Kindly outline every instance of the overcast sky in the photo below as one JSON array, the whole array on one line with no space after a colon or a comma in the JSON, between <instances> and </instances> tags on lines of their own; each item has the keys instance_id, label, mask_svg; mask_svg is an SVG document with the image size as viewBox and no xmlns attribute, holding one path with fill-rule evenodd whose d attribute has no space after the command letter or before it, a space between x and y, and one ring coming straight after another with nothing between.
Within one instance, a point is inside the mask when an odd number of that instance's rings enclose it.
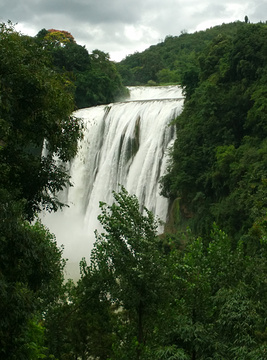
<instances>
[{"instance_id":1,"label":"overcast sky","mask_svg":"<svg viewBox=\"0 0 267 360\"><path fill-rule=\"evenodd\" d=\"M127 55L137 51L141 51L163 40L168 35L179 36L182 31L193 32L206 29L213 26L238 20L243 21L246 14L252 23L267 20L267 0L141 0L0 0L0 21L5 23L8 19L17 24L16 28L25 34L34 36L43 28L50 29L52 28L69 31L80 45L85 45L89 52L96 49L109 53L111 60L119 61Z\"/></svg>"}]
</instances>

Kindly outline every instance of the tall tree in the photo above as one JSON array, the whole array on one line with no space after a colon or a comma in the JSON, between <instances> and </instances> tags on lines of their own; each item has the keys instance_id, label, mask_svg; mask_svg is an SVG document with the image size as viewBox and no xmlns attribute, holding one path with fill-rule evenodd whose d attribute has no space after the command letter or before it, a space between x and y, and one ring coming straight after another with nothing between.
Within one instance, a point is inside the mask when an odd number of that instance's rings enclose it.
<instances>
[{"instance_id":1,"label":"tall tree","mask_svg":"<svg viewBox=\"0 0 267 360\"><path fill-rule=\"evenodd\" d=\"M12 193L15 199L25 198L26 202L25 210L29 218L33 217L34 212L43 206L49 209L57 209L61 204L56 197L57 191L67 184L69 179L63 167L55 161L54 154L59 160L68 161L76 154L78 140L81 136L81 124L78 119L71 115L74 109L73 94L73 88L70 82L63 76L52 71L49 57L45 50L35 42L33 38L23 36L15 31L11 25L0 24L0 67L1 71L0 92L1 96L0 109L0 138L1 142L0 155L0 162L1 173L0 186ZM47 150L46 156L42 156L42 148L45 139Z\"/></svg>"},{"instance_id":2,"label":"tall tree","mask_svg":"<svg viewBox=\"0 0 267 360\"><path fill-rule=\"evenodd\" d=\"M142 359L146 358L147 345L153 337L153 326L158 308L164 297L165 258L161 252L157 232L158 221L154 218L153 214L145 208L143 215L140 211L138 200L135 196L131 195L122 187L121 192L113 193L115 202L111 205L101 203L101 214L99 218L105 232L97 233L95 246L92 252L91 263L92 271L99 273L103 280L103 291L110 300L111 304L118 309L118 322L114 330L117 338L113 346L114 352L112 359L125 359L130 358Z\"/></svg>"}]
</instances>

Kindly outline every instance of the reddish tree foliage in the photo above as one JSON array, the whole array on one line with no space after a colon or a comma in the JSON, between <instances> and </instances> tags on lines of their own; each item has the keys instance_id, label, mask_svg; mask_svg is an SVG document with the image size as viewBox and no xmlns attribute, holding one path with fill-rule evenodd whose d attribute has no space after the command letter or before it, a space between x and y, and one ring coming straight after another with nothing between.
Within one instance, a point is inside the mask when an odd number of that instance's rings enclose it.
<instances>
[{"instance_id":1,"label":"reddish tree foliage","mask_svg":"<svg viewBox=\"0 0 267 360\"><path fill-rule=\"evenodd\" d=\"M52 37L58 37L64 41L61 42L74 42L75 44L75 40L73 36L70 32L63 30L51 29L47 29L48 33L55 35Z\"/></svg>"}]
</instances>

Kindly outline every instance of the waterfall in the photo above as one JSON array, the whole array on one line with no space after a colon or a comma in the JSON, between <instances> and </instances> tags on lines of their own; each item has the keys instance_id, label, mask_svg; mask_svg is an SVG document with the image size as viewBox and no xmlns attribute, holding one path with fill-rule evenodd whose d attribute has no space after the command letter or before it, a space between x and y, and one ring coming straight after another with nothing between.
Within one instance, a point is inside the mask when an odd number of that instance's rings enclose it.
<instances>
[{"instance_id":1,"label":"waterfall","mask_svg":"<svg viewBox=\"0 0 267 360\"><path fill-rule=\"evenodd\" d=\"M94 240L94 230L99 228L97 217L99 213L99 200L111 204L113 199L112 190L119 191L119 185L123 185L129 193L134 194L138 197L140 205L146 207L162 220L166 221L168 206L168 200L159 195L159 180L166 170L168 150L174 141L175 135L174 126L169 124L181 112L183 101L181 89L177 86L170 86L166 87L130 87L130 97L128 101L78 110L75 115L83 120L85 129L84 138L80 143L78 153L68 166L73 186L68 188L60 195L62 199L69 207L54 214L45 214L43 221L57 237L57 242L64 245L64 257L68 258L67 277L76 277L79 270L78 264L82 257L89 259Z\"/></svg>"}]
</instances>

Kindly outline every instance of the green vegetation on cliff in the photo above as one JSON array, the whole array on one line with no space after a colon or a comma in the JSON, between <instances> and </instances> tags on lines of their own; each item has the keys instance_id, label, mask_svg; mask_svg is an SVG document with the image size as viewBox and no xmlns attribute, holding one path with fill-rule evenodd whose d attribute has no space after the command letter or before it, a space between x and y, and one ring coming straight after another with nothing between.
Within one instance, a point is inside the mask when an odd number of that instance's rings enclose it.
<instances>
[{"instance_id":1,"label":"green vegetation on cliff","mask_svg":"<svg viewBox=\"0 0 267 360\"><path fill-rule=\"evenodd\" d=\"M267 174L266 151L267 121L266 117L267 101L266 85L267 79L267 47L266 42L267 26L262 24L244 24L234 36L218 35L197 57L194 72L199 80L192 85L190 78L184 80L186 97L183 112L176 120L177 138L172 153L168 172L162 180L163 194L173 199L179 198L180 205L184 218L188 218L187 224L191 226L197 234L207 234L213 221L230 235L237 239L241 236L249 236L251 241L256 240L258 225L266 221L267 198Z\"/></svg>"}]
</instances>

